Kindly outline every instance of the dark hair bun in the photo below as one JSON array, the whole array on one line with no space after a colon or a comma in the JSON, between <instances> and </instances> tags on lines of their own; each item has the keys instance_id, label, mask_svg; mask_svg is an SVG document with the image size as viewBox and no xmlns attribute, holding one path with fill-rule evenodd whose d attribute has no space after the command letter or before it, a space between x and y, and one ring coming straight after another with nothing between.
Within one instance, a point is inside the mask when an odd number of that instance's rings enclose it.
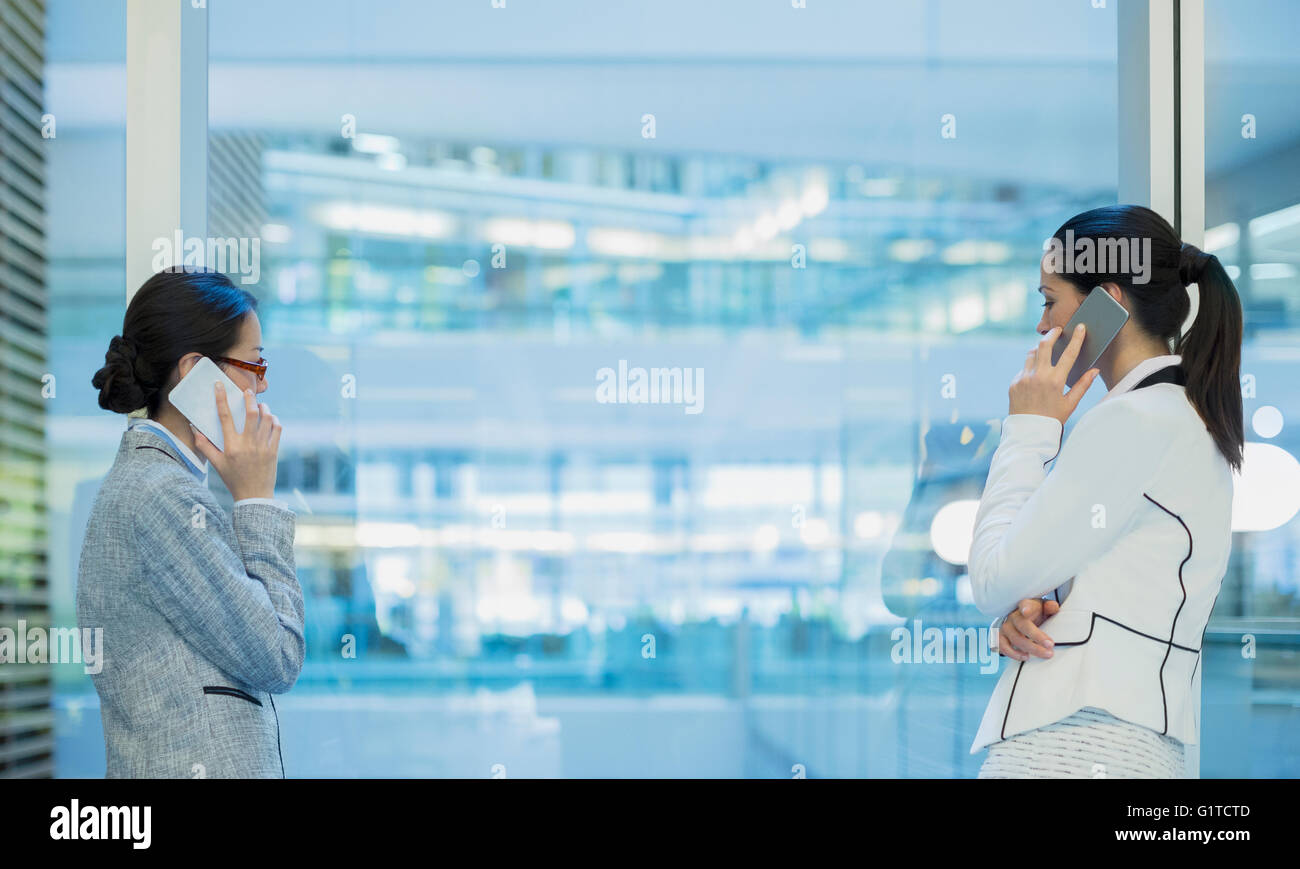
<instances>
[{"instance_id":1,"label":"dark hair bun","mask_svg":"<svg viewBox=\"0 0 1300 869\"><path fill-rule=\"evenodd\" d=\"M138 348L129 338L118 336L112 339L105 357L105 365L92 377L92 386L100 391L98 402L101 408L119 413L129 413L145 406L148 399L146 390L137 377L136 368Z\"/></svg>"},{"instance_id":2,"label":"dark hair bun","mask_svg":"<svg viewBox=\"0 0 1300 869\"><path fill-rule=\"evenodd\" d=\"M122 322L121 335L113 338L105 356L105 365L92 377L92 384L99 392L99 407L118 413L129 413L143 408L155 416L170 393L172 379L178 375L178 362L189 352L205 356L230 355L245 320L256 307L256 299L219 272L186 266L174 266L156 273L146 280L130 299Z\"/></svg>"}]
</instances>

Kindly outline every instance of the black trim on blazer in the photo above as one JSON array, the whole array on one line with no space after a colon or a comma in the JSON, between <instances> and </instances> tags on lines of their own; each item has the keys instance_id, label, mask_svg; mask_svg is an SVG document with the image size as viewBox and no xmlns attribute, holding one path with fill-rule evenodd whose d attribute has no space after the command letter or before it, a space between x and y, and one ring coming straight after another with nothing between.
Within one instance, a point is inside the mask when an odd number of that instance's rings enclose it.
<instances>
[{"instance_id":1,"label":"black trim on blazer","mask_svg":"<svg viewBox=\"0 0 1300 869\"><path fill-rule=\"evenodd\" d=\"M1174 616L1170 631L1169 647L1167 647L1165 659L1161 666L1160 677L1163 703L1165 696L1164 692L1163 671L1173 644L1173 638L1178 618L1186 602L1187 596L1186 590L1182 575L1183 566L1190 560L1193 550L1193 538L1191 532L1180 517L1160 504L1144 492L1144 496L1163 511L1176 519L1183 528L1188 537L1189 547L1188 554L1179 565L1178 572L1178 578L1183 598ZM1168 732L1167 705L1165 711L1165 726L1162 731L1162 735Z\"/></svg>"},{"instance_id":2,"label":"black trim on blazer","mask_svg":"<svg viewBox=\"0 0 1300 869\"><path fill-rule=\"evenodd\" d=\"M184 463L183 463L170 453L160 448L152 446L143 445L139 445L133 448L137 450L146 449L154 450L163 454L172 460L185 467Z\"/></svg>"},{"instance_id":3,"label":"black trim on blazer","mask_svg":"<svg viewBox=\"0 0 1300 869\"><path fill-rule=\"evenodd\" d=\"M248 693L236 688L224 686L204 686L202 690L204 694L226 695L240 698L253 703L259 706L263 705L260 700Z\"/></svg>"},{"instance_id":4,"label":"black trim on blazer","mask_svg":"<svg viewBox=\"0 0 1300 869\"><path fill-rule=\"evenodd\" d=\"M1201 647L1203 650L1204 644L1204 636L1208 628L1209 617L1212 616L1214 608L1217 604L1217 600L1221 593L1222 589L1222 583L1218 592L1216 592L1216 596L1212 604L1210 612L1207 616L1206 624L1203 628L1201 640ZM1194 666L1193 672L1189 681L1189 685L1193 682L1195 677L1198 666L1199 668L1200 656Z\"/></svg>"},{"instance_id":5,"label":"black trim on blazer","mask_svg":"<svg viewBox=\"0 0 1300 869\"><path fill-rule=\"evenodd\" d=\"M1047 460L1043 461L1043 467L1045 468L1047 464L1054 460L1059 454L1063 444L1064 426L1062 423L1062 428L1058 442L1058 448L1055 454Z\"/></svg>"},{"instance_id":6,"label":"black trim on blazer","mask_svg":"<svg viewBox=\"0 0 1300 869\"><path fill-rule=\"evenodd\" d=\"M1198 664L1201 650L1172 642L1138 630L1101 614L1093 611L1088 634L1082 641L1055 642L1053 648L1081 646L1089 642L1094 632L1097 620L1102 620L1137 635L1161 644L1167 647L1165 660L1167 661L1170 648L1198 654ZM1019 670L1011 692L1008 697L1007 708L1000 737L1006 740L1006 726L1019 675ZM1162 736L1167 730L1167 707L1163 679L1164 662L1162 662L1160 679L1162 696L1162 705L1165 709L1165 730L1162 731ZM1025 661L1020 661L1018 666L1023 667Z\"/></svg>"},{"instance_id":7,"label":"black trim on blazer","mask_svg":"<svg viewBox=\"0 0 1300 869\"><path fill-rule=\"evenodd\" d=\"M278 711L276 711L273 696L269 694L268 695L275 716L277 732L277 753L279 757L282 773L282 779L286 778L284 768L280 738L280 726L278 720Z\"/></svg>"},{"instance_id":8,"label":"black trim on blazer","mask_svg":"<svg viewBox=\"0 0 1300 869\"><path fill-rule=\"evenodd\" d=\"M1054 643L1053 648L1083 645L1089 641L1095 627L1096 620L1100 619L1147 639L1187 652L1198 653L1198 649L1167 641L1159 637L1140 631L1094 611L1088 635L1081 641L1062 642Z\"/></svg>"},{"instance_id":9,"label":"black trim on blazer","mask_svg":"<svg viewBox=\"0 0 1300 869\"><path fill-rule=\"evenodd\" d=\"M1170 365L1157 370L1144 378L1132 388L1134 390L1160 383L1173 383L1185 387L1187 380L1186 370L1180 365Z\"/></svg>"},{"instance_id":10,"label":"black trim on blazer","mask_svg":"<svg viewBox=\"0 0 1300 869\"><path fill-rule=\"evenodd\" d=\"M1006 727L1009 720L1009 716L1011 705L1021 672L1023 668L1025 661L1019 661L1018 668L1011 692L1008 697L1007 705L1004 715L1004 719L1000 733L1000 738L1006 740Z\"/></svg>"},{"instance_id":11,"label":"black trim on blazer","mask_svg":"<svg viewBox=\"0 0 1300 869\"><path fill-rule=\"evenodd\" d=\"M1186 590L1182 575L1183 567L1191 557L1193 546L1192 534L1180 517L1160 504L1144 492L1143 496L1178 521L1188 536L1190 550L1179 566L1178 576L1183 598L1174 616L1168 640L1137 630L1120 622L1093 611L1088 635L1081 641L1055 643L1053 648L1080 646L1090 641L1098 619L1103 620L1140 636L1165 645L1166 651L1159 673L1164 721L1161 735L1167 735L1168 724L1167 696L1163 679L1163 671L1172 650L1176 649L1197 654L1197 660L1193 670L1193 678L1200 659L1202 649L1189 647L1173 642L1177 620L1186 601ZM1008 697L1004 719L1000 734L1001 739L1006 739L1006 728L1020 673L1026 661L1020 661L1012 689ZM1205 629L1203 629L1201 643L1203 647Z\"/></svg>"}]
</instances>

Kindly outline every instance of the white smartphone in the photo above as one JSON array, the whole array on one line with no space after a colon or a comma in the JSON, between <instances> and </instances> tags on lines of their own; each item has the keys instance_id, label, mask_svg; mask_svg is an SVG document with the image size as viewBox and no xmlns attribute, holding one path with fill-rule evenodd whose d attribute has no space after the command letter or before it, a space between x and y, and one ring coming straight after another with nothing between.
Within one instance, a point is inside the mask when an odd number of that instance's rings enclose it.
<instances>
[{"instance_id":1,"label":"white smartphone","mask_svg":"<svg viewBox=\"0 0 1300 869\"><path fill-rule=\"evenodd\" d=\"M242 432L246 411L245 394L209 357L202 357L170 393L169 400L187 419L196 428L218 448L224 451L224 442L221 423L217 408L214 383L223 382L227 402L235 431Z\"/></svg>"}]
</instances>

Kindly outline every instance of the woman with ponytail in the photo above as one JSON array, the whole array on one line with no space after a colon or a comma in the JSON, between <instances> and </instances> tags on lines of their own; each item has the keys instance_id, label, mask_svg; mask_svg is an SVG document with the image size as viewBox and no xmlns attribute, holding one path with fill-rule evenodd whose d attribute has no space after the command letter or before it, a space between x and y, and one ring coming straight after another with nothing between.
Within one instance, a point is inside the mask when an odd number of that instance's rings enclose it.
<instances>
[{"instance_id":1,"label":"woman with ponytail","mask_svg":"<svg viewBox=\"0 0 1300 869\"><path fill-rule=\"evenodd\" d=\"M1151 209L1121 204L1073 216L1056 232L1051 247L1071 258L1069 268L1049 252L1041 264L1041 339L1010 386L1009 407L976 517L968 568L975 604L987 615L1000 618L999 651L1016 664L1003 668L971 751L989 746L979 777L1186 777L1186 747L1199 742L1202 641L1226 569L1231 545L1232 474L1242 466L1244 429L1239 373L1243 325L1241 305L1234 286L1217 258L1181 241L1168 223ZM1080 304L1095 291L1108 293L1130 316L1093 367L1065 392L1065 381L1083 342L1079 329L1055 365L1051 349ZM1108 392L1064 437L1064 424L1098 376ZM1199 304L1189 329L1183 330L1191 308L1190 285L1195 285Z\"/></svg>"},{"instance_id":2,"label":"woman with ponytail","mask_svg":"<svg viewBox=\"0 0 1300 869\"><path fill-rule=\"evenodd\" d=\"M100 698L109 777L193 778L283 777L278 720L271 694L286 692L297 680L304 659L304 606L293 559L294 513L273 498L281 425L256 395L268 389L255 299L219 273L179 268L156 273L141 286L128 305L121 335L111 339L102 368L91 378L102 408L118 413L146 412L130 419L112 466L93 503L81 553L76 594L79 627L103 630L103 667L92 678ZM235 431L227 402L219 391L213 395L223 427L224 450L217 449L167 400L171 391L205 355L215 361L244 392L245 416L242 431ZM208 464L215 467L235 501L227 514L207 486Z\"/></svg>"}]
</instances>

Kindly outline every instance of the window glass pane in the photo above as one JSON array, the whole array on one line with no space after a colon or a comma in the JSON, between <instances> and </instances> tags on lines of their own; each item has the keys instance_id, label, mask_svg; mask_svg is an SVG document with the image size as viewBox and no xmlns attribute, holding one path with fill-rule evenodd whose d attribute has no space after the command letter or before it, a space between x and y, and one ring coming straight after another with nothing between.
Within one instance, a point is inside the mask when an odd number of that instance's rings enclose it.
<instances>
[{"instance_id":1,"label":"window glass pane","mask_svg":"<svg viewBox=\"0 0 1300 869\"><path fill-rule=\"evenodd\" d=\"M1300 420L1300 355L1296 329L1300 318L1300 109L1294 97L1300 85L1300 60L1294 48L1296 5L1282 0L1253 0L1243 3L1208 0L1205 5L1206 249L1220 258L1237 287L1244 308L1243 391L1247 447L1242 486L1238 487L1233 555L1206 642L1212 644L1203 685L1206 744L1204 775L1293 777L1300 773L1297 757L1300 684L1297 649L1300 644L1300 610L1296 566L1300 561L1300 527L1295 520L1300 487L1285 481L1299 479ZM1249 734L1250 739L1230 738L1229 734Z\"/></svg>"},{"instance_id":2,"label":"window glass pane","mask_svg":"<svg viewBox=\"0 0 1300 869\"><path fill-rule=\"evenodd\" d=\"M804 9L736 3L550 4L264 3L226 1L211 8L209 233L260 239L259 308L272 366L269 401L286 424L280 495L299 507L297 562L309 588L309 664L284 706L286 762L302 775L490 775L499 763L512 775L789 776L796 764L819 776L973 776L981 758L968 750L995 678L975 662L911 668L891 656L897 626L988 628L971 603L963 568L937 556L929 535L942 505L978 498L1011 377L1036 339L1041 241L1074 212L1116 201L1116 22L1113 8L997 3L823 3Z\"/></svg>"}]
</instances>

